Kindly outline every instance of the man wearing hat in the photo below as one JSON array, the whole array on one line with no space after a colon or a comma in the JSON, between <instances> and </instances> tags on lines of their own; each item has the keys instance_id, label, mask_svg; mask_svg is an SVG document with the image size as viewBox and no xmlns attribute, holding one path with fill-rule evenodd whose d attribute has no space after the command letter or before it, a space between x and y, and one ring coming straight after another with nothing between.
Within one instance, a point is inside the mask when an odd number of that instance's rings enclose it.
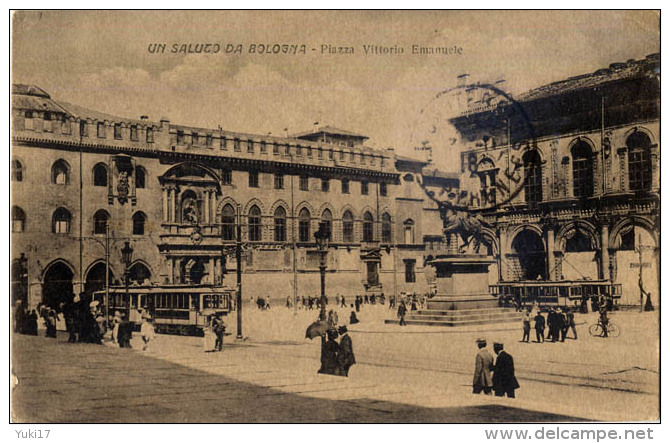
<instances>
[{"instance_id":1,"label":"man wearing hat","mask_svg":"<svg viewBox=\"0 0 670 443\"><path fill-rule=\"evenodd\" d=\"M348 334L347 326L339 326L338 331L341 337L340 342L341 353L340 351L340 361L342 373L344 376L348 377L348 373L351 366L356 363L351 338Z\"/></svg>"},{"instance_id":2,"label":"man wearing hat","mask_svg":"<svg viewBox=\"0 0 670 443\"><path fill-rule=\"evenodd\" d=\"M493 370L494 370L493 378L492 378L495 395L501 397L505 395L510 398L515 398L515 393L514 391L520 387L516 378L515 373L513 357L504 351L504 345L501 343L494 343L494 352L496 353L497 357Z\"/></svg>"},{"instance_id":3,"label":"man wearing hat","mask_svg":"<svg viewBox=\"0 0 670 443\"><path fill-rule=\"evenodd\" d=\"M493 384L491 373L493 369L493 357L490 352L486 349L487 343L485 339L481 338L476 341L479 351L476 356L475 369L473 380L473 393L478 394L483 391L485 395L490 395Z\"/></svg>"}]
</instances>

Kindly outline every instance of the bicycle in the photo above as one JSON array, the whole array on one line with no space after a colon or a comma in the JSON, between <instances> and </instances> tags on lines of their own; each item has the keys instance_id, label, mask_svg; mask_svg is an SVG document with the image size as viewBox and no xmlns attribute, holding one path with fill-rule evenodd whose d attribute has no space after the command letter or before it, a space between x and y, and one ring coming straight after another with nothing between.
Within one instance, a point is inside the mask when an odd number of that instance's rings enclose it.
<instances>
[{"instance_id":1,"label":"bicycle","mask_svg":"<svg viewBox=\"0 0 670 443\"><path fill-rule=\"evenodd\" d=\"M589 329L589 333L593 336L605 337L605 332L602 324L599 320L597 323L590 326ZM607 336L617 338L620 334L620 328L615 324L610 321L606 326Z\"/></svg>"}]
</instances>

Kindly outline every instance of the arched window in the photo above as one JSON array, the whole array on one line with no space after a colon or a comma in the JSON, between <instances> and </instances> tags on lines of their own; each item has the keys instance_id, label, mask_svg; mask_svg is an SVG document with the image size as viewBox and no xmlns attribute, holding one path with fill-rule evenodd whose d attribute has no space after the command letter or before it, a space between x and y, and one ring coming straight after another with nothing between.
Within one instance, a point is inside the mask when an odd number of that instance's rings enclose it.
<instances>
[{"instance_id":1,"label":"arched window","mask_svg":"<svg viewBox=\"0 0 670 443\"><path fill-rule=\"evenodd\" d=\"M137 166L135 172L135 185L137 189L144 189L146 186L146 171L143 167L139 166Z\"/></svg>"},{"instance_id":2,"label":"arched window","mask_svg":"<svg viewBox=\"0 0 670 443\"><path fill-rule=\"evenodd\" d=\"M106 187L108 184L108 170L106 165L102 163L99 163L94 166L93 173L93 181L94 186L99 186Z\"/></svg>"},{"instance_id":3,"label":"arched window","mask_svg":"<svg viewBox=\"0 0 670 443\"><path fill-rule=\"evenodd\" d=\"M71 220L71 216L70 212L66 209L61 207L57 209L54 213L52 217L52 233L61 234L65 234L69 233Z\"/></svg>"},{"instance_id":4,"label":"arched window","mask_svg":"<svg viewBox=\"0 0 670 443\"><path fill-rule=\"evenodd\" d=\"M392 227L391 218L390 214L386 213L382 213L382 243L392 243Z\"/></svg>"},{"instance_id":5,"label":"arched window","mask_svg":"<svg viewBox=\"0 0 670 443\"><path fill-rule=\"evenodd\" d=\"M352 214L348 209L343 215L342 220L343 238L343 242L349 243L354 242L354 219Z\"/></svg>"},{"instance_id":6,"label":"arched window","mask_svg":"<svg viewBox=\"0 0 670 443\"><path fill-rule=\"evenodd\" d=\"M374 221L373 217L371 213L366 211L363 217L363 242L372 242L374 237Z\"/></svg>"},{"instance_id":7,"label":"arched window","mask_svg":"<svg viewBox=\"0 0 670 443\"><path fill-rule=\"evenodd\" d=\"M328 240L331 241L332 239L332 214L330 210L329 209L325 209L322 214L321 220L325 229L328 234Z\"/></svg>"},{"instance_id":8,"label":"arched window","mask_svg":"<svg viewBox=\"0 0 670 443\"><path fill-rule=\"evenodd\" d=\"M133 215L132 219L133 225L133 235L144 235L145 233L146 216L142 212L138 212Z\"/></svg>"},{"instance_id":9,"label":"arched window","mask_svg":"<svg viewBox=\"0 0 670 443\"><path fill-rule=\"evenodd\" d=\"M629 189L633 191L641 191L651 189L652 179L651 150L651 141L645 133L639 131L633 133L627 138L626 143L628 150L629 184Z\"/></svg>"},{"instance_id":10,"label":"arched window","mask_svg":"<svg viewBox=\"0 0 670 443\"><path fill-rule=\"evenodd\" d=\"M248 232L249 237L249 241L262 241L262 232L261 225L262 227L261 216L261 210L254 204L249 211L248 224L249 231Z\"/></svg>"},{"instance_id":11,"label":"arched window","mask_svg":"<svg viewBox=\"0 0 670 443\"><path fill-rule=\"evenodd\" d=\"M26 216L24 211L18 206L13 206L11 211L12 223L12 233L21 233L25 231Z\"/></svg>"},{"instance_id":12,"label":"arched window","mask_svg":"<svg viewBox=\"0 0 670 443\"><path fill-rule=\"evenodd\" d=\"M528 151L522 157L524 168L524 191L526 203L534 203L542 201L542 180L541 159L537 151Z\"/></svg>"},{"instance_id":13,"label":"arched window","mask_svg":"<svg viewBox=\"0 0 670 443\"><path fill-rule=\"evenodd\" d=\"M53 164L51 174L51 179L53 184L64 185L69 184L69 167L66 162L62 160L58 160Z\"/></svg>"},{"instance_id":14,"label":"arched window","mask_svg":"<svg viewBox=\"0 0 670 443\"><path fill-rule=\"evenodd\" d=\"M275 210L274 215L274 241L278 242L282 242L286 241L286 212L284 208L280 206Z\"/></svg>"},{"instance_id":15,"label":"arched window","mask_svg":"<svg viewBox=\"0 0 670 443\"><path fill-rule=\"evenodd\" d=\"M413 244L414 242L414 222L412 219L408 219L403 223L404 233L404 243L407 244Z\"/></svg>"},{"instance_id":16,"label":"arched window","mask_svg":"<svg viewBox=\"0 0 670 443\"><path fill-rule=\"evenodd\" d=\"M593 158L591 149L588 143L584 141L580 141L575 144L571 150L572 158L573 182L573 189L574 197L579 198L589 197L593 195Z\"/></svg>"},{"instance_id":17,"label":"arched window","mask_svg":"<svg viewBox=\"0 0 670 443\"><path fill-rule=\"evenodd\" d=\"M307 208L300 209L298 220L299 218L299 242L310 242L310 222L311 216Z\"/></svg>"},{"instance_id":18,"label":"arched window","mask_svg":"<svg viewBox=\"0 0 670 443\"><path fill-rule=\"evenodd\" d=\"M222 211L222 236L224 241L230 241L235 240L235 210L232 205L226 204Z\"/></svg>"},{"instance_id":19,"label":"arched window","mask_svg":"<svg viewBox=\"0 0 670 443\"><path fill-rule=\"evenodd\" d=\"M23 168L22 163L18 160L14 159L11 163L11 179L12 181L21 182L23 178Z\"/></svg>"},{"instance_id":20,"label":"arched window","mask_svg":"<svg viewBox=\"0 0 670 443\"><path fill-rule=\"evenodd\" d=\"M94 215L94 234L105 234L107 225L109 221L109 214L104 210L98 210Z\"/></svg>"}]
</instances>

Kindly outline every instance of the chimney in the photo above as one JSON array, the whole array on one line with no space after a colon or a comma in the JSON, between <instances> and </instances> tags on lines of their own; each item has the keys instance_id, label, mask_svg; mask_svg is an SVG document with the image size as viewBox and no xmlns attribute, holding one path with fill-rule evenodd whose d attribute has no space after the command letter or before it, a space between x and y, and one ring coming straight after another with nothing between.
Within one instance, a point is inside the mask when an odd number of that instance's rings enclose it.
<instances>
[{"instance_id":1,"label":"chimney","mask_svg":"<svg viewBox=\"0 0 670 443\"><path fill-rule=\"evenodd\" d=\"M317 133L319 129L319 122L314 122L313 127L313 133Z\"/></svg>"},{"instance_id":2,"label":"chimney","mask_svg":"<svg viewBox=\"0 0 670 443\"><path fill-rule=\"evenodd\" d=\"M149 117L146 115L141 115L140 118L141 121L148 121Z\"/></svg>"}]
</instances>

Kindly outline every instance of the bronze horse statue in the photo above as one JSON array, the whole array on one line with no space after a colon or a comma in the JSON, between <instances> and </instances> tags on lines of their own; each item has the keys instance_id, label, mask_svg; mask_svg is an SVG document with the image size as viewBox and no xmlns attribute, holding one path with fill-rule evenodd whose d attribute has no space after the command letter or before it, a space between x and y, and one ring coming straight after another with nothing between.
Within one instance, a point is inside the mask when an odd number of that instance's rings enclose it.
<instances>
[{"instance_id":1,"label":"bronze horse statue","mask_svg":"<svg viewBox=\"0 0 670 443\"><path fill-rule=\"evenodd\" d=\"M452 234L456 234L462 239L462 243L459 248L459 253L465 253L471 244L475 253L479 254L482 243L485 243L482 228L491 226L479 216L473 215L467 211L453 206L448 203L443 202L439 204L441 217L443 221L443 231L446 241L450 241Z\"/></svg>"}]
</instances>

